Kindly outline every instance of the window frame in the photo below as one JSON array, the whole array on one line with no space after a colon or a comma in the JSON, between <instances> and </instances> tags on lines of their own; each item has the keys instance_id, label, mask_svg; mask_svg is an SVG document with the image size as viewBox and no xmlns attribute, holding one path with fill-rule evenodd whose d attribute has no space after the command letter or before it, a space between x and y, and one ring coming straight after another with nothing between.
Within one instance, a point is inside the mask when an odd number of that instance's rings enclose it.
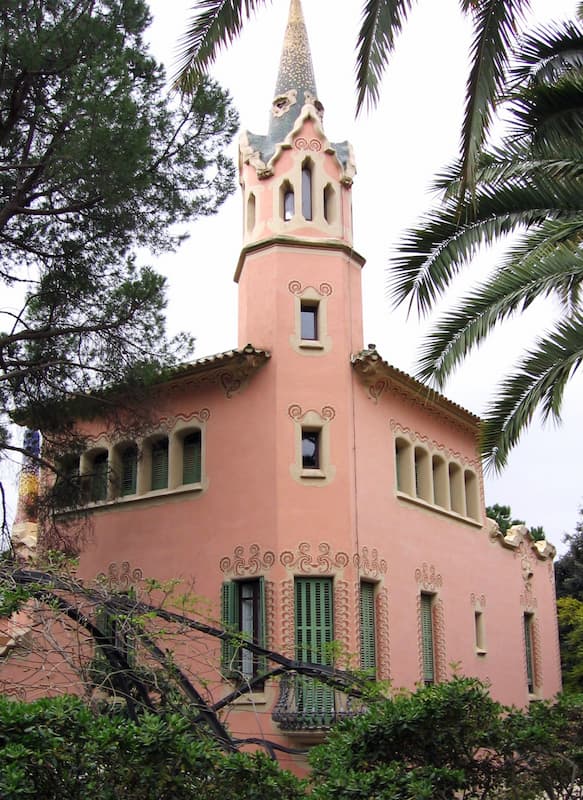
<instances>
[{"instance_id":1,"label":"window frame","mask_svg":"<svg viewBox=\"0 0 583 800\"><path fill-rule=\"evenodd\" d=\"M266 616L265 577L257 577L226 581L221 586L221 620L224 627L237 635L237 639L221 640L221 665L223 673L227 678L239 681L254 681L266 671L267 666L266 657L250 653L243 645L245 631L243 627L243 599L243 591L245 587L253 586L252 602L253 606L252 613L253 621L252 643L264 648L266 641ZM252 669L251 673L244 668L251 654Z\"/></svg>"}]
</instances>

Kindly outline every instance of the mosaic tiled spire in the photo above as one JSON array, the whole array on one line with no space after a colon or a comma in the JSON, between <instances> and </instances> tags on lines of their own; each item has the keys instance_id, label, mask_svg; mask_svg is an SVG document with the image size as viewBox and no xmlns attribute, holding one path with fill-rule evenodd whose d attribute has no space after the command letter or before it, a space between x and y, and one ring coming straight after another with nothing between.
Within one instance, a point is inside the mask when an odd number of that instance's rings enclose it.
<instances>
[{"instance_id":1,"label":"mosaic tiled spire","mask_svg":"<svg viewBox=\"0 0 583 800\"><path fill-rule=\"evenodd\" d=\"M317 99L317 91L308 36L300 0L291 0L287 25L285 33L274 97L274 105L269 130L269 137L273 143L282 142L290 131L303 105L310 102L322 108ZM278 103L282 112L278 114Z\"/></svg>"}]
</instances>

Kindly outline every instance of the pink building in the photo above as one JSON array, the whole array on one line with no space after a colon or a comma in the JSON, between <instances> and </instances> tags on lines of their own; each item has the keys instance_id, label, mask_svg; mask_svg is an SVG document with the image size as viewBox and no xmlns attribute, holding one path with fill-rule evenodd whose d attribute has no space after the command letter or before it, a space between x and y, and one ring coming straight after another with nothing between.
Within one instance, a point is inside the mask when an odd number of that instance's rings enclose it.
<instances>
[{"instance_id":1,"label":"pink building","mask_svg":"<svg viewBox=\"0 0 583 800\"><path fill-rule=\"evenodd\" d=\"M485 517L482 474L477 449L478 418L390 365L362 337L361 271L365 263L352 241L351 188L355 172L351 146L326 139L300 2L292 0L268 134L241 136L240 172L244 209L244 241L234 278L239 286L239 348L201 359L183 367L151 394L155 424L136 439L119 438L97 422L89 429L91 445L79 465L89 484L93 533L79 564L82 578L117 572L194 581L195 593L208 599L208 613L272 649L307 661L331 659L328 642L395 688L446 680L456 670L490 682L496 700L521 706L538 697L552 697L561 688L551 545L532 542L524 528L514 528L505 536ZM258 732L294 748L325 730L334 712L334 696L306 682L267 681L237 704L228 721L237 731ZM224 648L222 668L218 645L206 677L219 695L230 691L234 682L252 680L262 665L247 651Z\"/></svg>"}]
</instances>

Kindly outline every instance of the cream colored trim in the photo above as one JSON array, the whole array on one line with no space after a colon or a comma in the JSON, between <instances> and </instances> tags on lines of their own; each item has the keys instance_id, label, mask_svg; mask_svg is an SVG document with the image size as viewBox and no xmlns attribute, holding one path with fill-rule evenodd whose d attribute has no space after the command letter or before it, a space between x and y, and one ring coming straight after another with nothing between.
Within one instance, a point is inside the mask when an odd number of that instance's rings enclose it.
<instances>
[{"instance_id":1,"label":"cream colored trim","mask_svg":"<svg viewBox=\"0 0 583 800\"><path fill-rule=\"evenodd\" d=\"M428 441L421 441L410 431L397 429L394 434L395 484L397 497L471 523L481 527L481 508L479 488L479 477L473 469L461 463L452 454L434 449Z\"/></svg>"},{"instance_id":2,"label":"cream colored trim","mask_svg":"<svg viewBox=\"0 0 583 800\"><path fill-rule=\"evenodd\" d=\"M328 297L332 291L328 284L322 285L327 287L327 291L320 287L320 291L310 285L302 289L296 289L300 285L292 281L289 288L294 295L294 331L290 336L290 345L296 353L308 356L320 356L330 352L332 348L332 338L328 335L327 310ZM318 340L306 340L301 338L301 309L303 301L308 301L312 305L317 306Z\"/></svg>"},{"instance_id":3,"label":"cream colored trim","mask_svg":"<svg viewBox=\"0 0 583 800\"><path fill-rule=\"evenodd\" d=\"M291 406L288 412L294 423L294 461L290 466L290 473L292 478L303 485L318 486L324 486L328 484L334 479L336 472L336 467L330 463L330 433L329 424L336 414L330 406L324 407L321 412L311 409L304 412L299 406ZM320 432L320 448L319 452L320 464L319 469L303 469L302 464L302 431L307 430L316 430Z\"/></svg>"}]
</instances>

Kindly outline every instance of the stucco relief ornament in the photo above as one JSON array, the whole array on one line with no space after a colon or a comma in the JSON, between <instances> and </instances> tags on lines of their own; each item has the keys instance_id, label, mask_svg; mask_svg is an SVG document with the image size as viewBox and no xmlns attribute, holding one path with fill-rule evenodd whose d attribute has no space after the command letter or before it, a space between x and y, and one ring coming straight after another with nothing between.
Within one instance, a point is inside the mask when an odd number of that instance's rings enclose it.
<instances>
[{"instance_id":1,"label":"stucco relief ornament","mask_svg":"<svg viewBox=\"0 0 583 800\"><path fill-rule=\"evenodd\" d=\"M361 553L353 555L353 562L356 568L369 577L378 577L382 574L386 574L387 570L387 563L385 559L379 559L378 550L374 548L369 552L369 548L365 546L361 548Z\"/></svg>"},{"instance_id":2,"label":"stucco relief ornament","mask_svg":"<svg viewBox=\"0 0 583 800\"><path fill-rule=\"evenodd\" d=\"M442 586L442 578L441 574L437 573L434 565L428 565L427 563L423 563L421 568L415 569L415 578L417 583L421 585L424 590L429 591L434 591Z\"/></svg>"},{"instance_id":3,"label":"stucco relief ornament","mask_svg":"<svg viewBox=\"0 0 583 800\"><path fill-rule=\"evenodd\" d=\"M245 557L245 548L242 546L237 546L234 550L232 558L228 557L223 557L219 564L221 572L238 576L254 575L261 571L268 570L275 564L275 555L273 551L267 550L262 554L259 544L251 544L249 547L249 555Z\"/></svg>"},{"instance_id":4,"label":"stucco relief ornament","mask_svg":"<svg viewBox=\"0 0 583 800\"><path fill-rule=\"evenodd\" d=\"M322 296L326 297L332 295L333 291L333 287L328 283L324 282L320 284L318 288L308 285L303 286L301 282L296 280L291 280L288 285L288 290L293 294L298 296L304 293L308 289L312 289Z\"/></svg>"},{"instance_id":5,"label":"stucco relief ornament","mask_svg":"<svg viewBox=\"0 0 583 800\"><path fill-rule=\"evenodd\" d=\"M479 595L475 593L471 593L470 598L470 602L472 606L478 609L485 608L486 604L486 598L484 594Z\"/></svg>"},{"instance_id":6,"label":"stucco relief ornament","mask_svg":"<svg viewBox=\"0 0 583 800\"><path fill-rule=\"evenodd\" d=\"M313 152L317 152L321 151L322 147L321 142L317 139L312 139L308 140L304 137L298 137L295 141L294 145L296 149L301 150L308 150Z\"/></svg>"},{"instance_id":7,"label":"stucco relief ornament","mask_svg":"<svg viewBox=\"0 0 583 800\"><path fill-rule=\"evenodd\" d=\"M291 107L297 103L297 89L292 89L277 96L274 100L272 106L272 115L278 119L287 113Z\"/></svg>"},{"instance_id":8,"label":"stucco relief ornament","mask_svg":"<svg viewBox=\"0 0 583 800\"><path fill-rule=\"evenodd\" d=\"M280 563L287 568L293 568L305 573L316 573L323 574L331 571L335 568L342 569L348 565L349 561L349 557L347 553L341 551L334 553L331 547L328 543L324 542L319 543L317 547L318 553L313 556L311 543L301 541L295 553L291 551L283 551L280 555Z\"/></svg>"},{"instance_id":9,"label":"stucco relief ornament","mask_svg":"<svg viewBox=\"0 0 583 800\"><path fill-rule=\"evenodd\" d=\"M335 411L333 407L327 406L322 407L321 411L319 412L314 409L303 410L299 404L292 404L288 409L288 414L292 420L299 421L309 413L311 412L316 414L321 417L322 420L327 421L331 421L335 416Z\"/></svg>"},{"instance_id":10,"label":"stucco relief ornament","mask_svg":"<svg viewBox=\"0 0 583 800\"><path fill-rule=\"evenodd\" d=\"M104 583L110 590L117 591L126 591L130 588L135 588L143 579L143 572L141 568L131 568L129 561L125 561L120 564L116 562L111 562L106 573L99 573L97 577L98 582Z\"/></svg>"}]
</instances>

